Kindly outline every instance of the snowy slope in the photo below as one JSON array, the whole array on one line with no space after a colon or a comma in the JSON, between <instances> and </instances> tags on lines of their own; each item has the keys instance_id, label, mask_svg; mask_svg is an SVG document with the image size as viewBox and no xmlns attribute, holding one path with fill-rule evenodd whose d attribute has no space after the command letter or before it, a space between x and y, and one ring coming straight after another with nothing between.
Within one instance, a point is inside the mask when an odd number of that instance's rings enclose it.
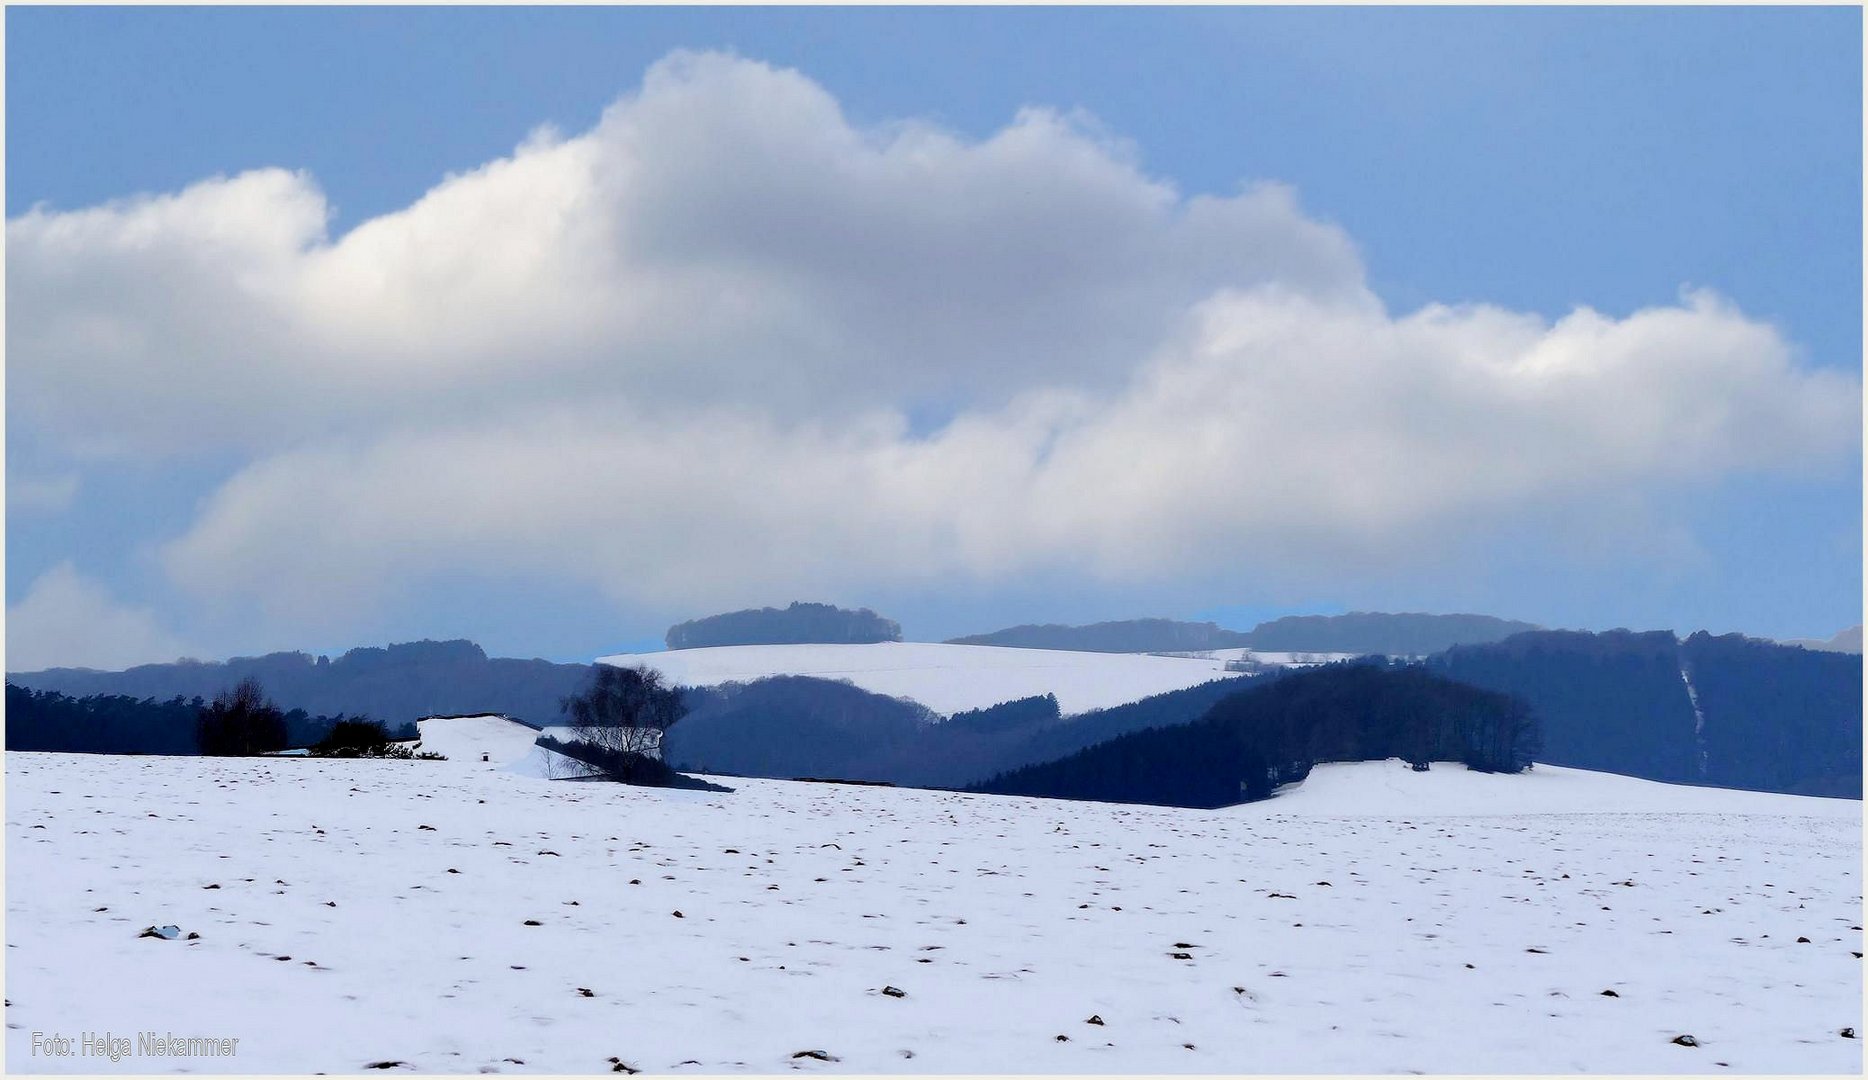
<instances>
[{"instance_id":1,"label":"snowy slope","mask_svg":"<svg viewBox=\"0 0 1868 1080\"><path fill-rule=\"evenodd\" d=\"M449 761L483 771L500 771L535 779L568 779L586 776L593 771L582 763L534 744L543 732L499 715L469 717L432 718L419 721L422 750L442 753ZM568 738L571 734L566 728L546 729L559 738Z\"/></svg>"},{"instance_id":2,"label":"snowy slope","mask_svg":"<svg viewBox=\"0 0 1868 1080\"><path fill-rule=\"evenodd\" d=\"M1856 800L1809 797L1671 784L1611 774L1539 764L1521 775L1475 773L1458 764L1435 763L1428 773L1416 773L1398 759L1382 762L1333 763L1317 766L1304 782L1282 789L1273 801L1236 808L1235 813L1259 812L1263 807L1279 812L1333 815L1457 815L1615 813L1663 814L1668 813L1795 815L1860 822L1863 804Z\"/></svg>"},{"instance_id":3,"label":"snowy slope","mask_svg":"<svg viewBox=\"0 0 1868 1080\"><path fill-rule=\"evenodd\" d=\"M788 645L734 646L606 656L598 662L623 665L647 664L680 685L703 686L788 674L847 680L865 690L890 696L909 697L943 714L1054 692L1065 715L1112 706L1228 676L1223 659L1078 652L907 642L854 645Z\"/></svg>"},{"instance_id":4,"label":"snowy slope","mask_svg":"<svg viewBox=\"0 0 1868 1080\"><path fill-rule=\"evenodd\" d=\"M418 722L419 744L422 751L441 753L455 763L479 764L483 754L489 758L489 767L503 767L522 757L538 737L540 731L499 715L423 719Z\"/></svg>"},{"instance_id":5,"label":"snowy slope","mask_svg":"<svg viewBox=\"0 0 1868 1080\"><path fill-rule=\"evenodd\" d=\"M1439 765L1427 775L1384 764L1319 767L1306 784L1266 803L1208 812L740 779L731 795L545 781L511 772L520 736L495 725L424 726L424 745L466 751L446 762L139 758L18 753L7 755L7 1061L10 1071L354 1072L384 1061L427 1072L608 1072L612 1057L649 1072L1859 1072L1861 1044L1836 1033L1861 1021L1860 804L1691 789L1541 767L1521 786ZM33 1057L30 1034L89 1031L240 1037L233 1059ZM138 939L141 927L168 922L200 939Z\"/></svg>"}]
</instances>

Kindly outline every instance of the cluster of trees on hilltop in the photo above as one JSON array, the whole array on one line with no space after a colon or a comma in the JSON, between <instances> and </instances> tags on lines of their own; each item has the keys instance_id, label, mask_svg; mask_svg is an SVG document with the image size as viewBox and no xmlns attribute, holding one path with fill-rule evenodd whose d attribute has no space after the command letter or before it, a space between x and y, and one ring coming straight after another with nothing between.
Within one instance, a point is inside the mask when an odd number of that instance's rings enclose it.
<instances>
[{"instance_id":1,"label":"cluster of trees on hilltop","mask_svg":"<svg viewBox=\"0 0 1868 1080\"><path fill-rule=\"evenodd\" d=\"M1402 758L1422 769L1442 760L1485 771L1518 772L1531 765L1538 746L1538 725L1529 708L1520 700L1456 683L1418 667L1351 662L1296 672L1223 698L1199 721L1124 735L1053 762L1021 768L976 786L973 790L999 794L1211 808L1268 797L1278 785L1302 780L1318 762Z\"/></svg>"},{"instance_id":2,"label":"cluster of trees on hilltop","mask_svg":"<svg viewBox=\"0 0 1868 1080\"><path fill-rule=\"evenodd\" d=\"M589 665L488 657L473 641L427 641L351 649L335 659L293 651L214 662L187 661L139 666L118 673L65 668L7 675L8 683L80 697L102 695L159 700L209 698L244 679L256 679L283 708L313 715L363 714L384 720L392 730L423 717L441 715L502 714L540 726L555 721L562 698L576 692L588 675Z\"/></svg>"},{"instance_id":3,"label":"cluster of trees on hilltop","mask_svg":"<svg viewBox=\"0 0 1868 1080\"><path fill-rule=\"evenodd\" d=\"M1683 642L1667 631L1639 633L1618 630L1601 633L1547 631L1518 635L1497 644L1457 647L1427 661L1436 671L1463 682L1521 696L1538 712L1544 726L1544 762L1659 780L1860 799L1862 762L1862 658L1858 655L1815 651L1732 635L1694 634Z\"/></svg>"},{"instance_id":4,"label":"cluster of trees on hilltop","mask_svg":"<svg viewBox=\"0 0 1868 1080\"><path fill-rule=\"evenodd\" d=\"M6 749L13 751L171 755L254 752L293 747L310 747L327 738L346 717L314 716L301 709L281 710L265 699L233 701L231 689L223 689L212 699L175 697L162 701L119 695L70 696L54 691L38 691L9 682L6 687ZM271 710L260 719L265 731L256 734L246 722L226 723L229 708L250 711L256 708ZM393 737L413 738L413 724L389 730Z\"/></svg>"},{"instance_id":5,"label":"cluster of trees on hilltop","mask_svg":"<svg viewBox=\"0 0 1868 1080\"><path fill-rule=\"evenodd\" d=\"M783 644L866 644L901 640L900 624L869 609L848 610L821 603L794 602L784 609L765 608L737 611L684 622L669 628L664 639L669 650L740 645Z\"/></svg>"}]
</instances>

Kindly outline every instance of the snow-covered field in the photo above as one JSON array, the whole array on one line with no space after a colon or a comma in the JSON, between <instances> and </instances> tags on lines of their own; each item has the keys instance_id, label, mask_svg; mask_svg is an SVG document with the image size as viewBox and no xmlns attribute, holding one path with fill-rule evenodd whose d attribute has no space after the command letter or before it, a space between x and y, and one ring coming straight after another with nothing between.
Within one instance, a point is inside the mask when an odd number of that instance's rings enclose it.
<instances>
[{"instance_id":1,"label":"snow-covered field","mask_svg":"<svg viewBox=\"0 0 1868 1080\"><path fill-rule=\"evenodd\" d=\"M1681 788L1548 767L1521 778L1478 776L1448 765L1417 775L1392 762L1319 767L1309 781L1266 803L1208 812L734 779L729 795L538 780L528 733L481 720L424 722L424 746L451 754L449 762L143 758L16 753L7 758L7 1065L10 1071L354 1072L382 1062L429 1072L609 1072L613 1059L648 1072L1859 1072L1861 985L1860 803ZM238 1037L233 1058L34 1057L31 1035ZM174 924L197 940L139 939L149 924Z\"/></svg>"},{"instance_id":2,"label":"snow-covered field","mask_svg":"<svg viewBox=\"0 0 1868 1080\"><path fill-rule=\"evenodd\" d=\"M847 680L869 692L913 699L943 714L1054 692L1065 715L1116 705L1226 677L1224 657L1209 658L1080 652L907 642L858 645L787 645L733 646L605 656L598 662L623 665L647 664L680 685L707 686L784 674Z\"/></svg>"}]
</instances>

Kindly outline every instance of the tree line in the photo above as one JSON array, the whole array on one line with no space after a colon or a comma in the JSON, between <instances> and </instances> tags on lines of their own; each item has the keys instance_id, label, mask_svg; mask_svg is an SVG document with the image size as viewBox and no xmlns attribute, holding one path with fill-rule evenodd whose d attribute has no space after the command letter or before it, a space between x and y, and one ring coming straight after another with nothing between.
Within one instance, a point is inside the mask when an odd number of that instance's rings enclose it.
<instances>
[{"instance_id":1,"label":"tree line","mask_svg":"<svg viewBox=\"0 0 1868 1080\"><path fill-rule=\"evenodd\" d=\"M61 669L9 674L6 681L37 690L53 690L69 696L122 695L138 700L208 699L246 678L257 679L282 707L315 716L364 715L383 721L393 730L428 716L497 713L543 726L558 717L560 700L580 687L588 675L589 664L562 664L539 659L489 658L477 644L464 640L408 642L381 647L358 647L333 658L293 652L234 658L223 662L184 661L140 666L119 672Z\"/></svg>"},{"instance_id":2,"label":"tree line","mask_svg":"<svg viewBox=\"0 0 1868 1080\"><path fill-rule=\"evenodd\" d=\"M415 738L413 723L391 728L366 717L312 715L301 709L284 710L271 700L256 680L243 679L209 699L176 696L165 701L109 694L74 697L54 691L35 690L8 682L6 689L6 745L8 750L124 754L236 756L269 753L294 747L355 757L360 752L383 757L394 740Z\"/></svg>"}]
</instances>

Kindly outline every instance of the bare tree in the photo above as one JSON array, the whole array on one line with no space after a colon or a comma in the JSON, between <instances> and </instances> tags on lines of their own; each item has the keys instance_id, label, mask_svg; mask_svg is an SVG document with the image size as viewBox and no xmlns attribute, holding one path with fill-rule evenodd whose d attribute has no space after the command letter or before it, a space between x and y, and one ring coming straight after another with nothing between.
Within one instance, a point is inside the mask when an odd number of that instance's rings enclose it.
<instances>
[{"instance_id":1,"label":"bare tree","mask_svg":"<svg viewBox=\"0 0 1868 1080\"><path fill-rule=\"evenodd\" d=\"M267 698L257 680L249 677L217 696L211 704L200 710L197 725L197 739L200 751L204 755L240 756L253 755L284 749L287 741L287 731L283 712Z\"/></svg>"},{"instance_id":2,"label":"bare tree","mask_svg":"<svg viewBox=\"0 0 1868 1080\"><path fill-rule=\"evenodd\" d=\"M583 693L564 699L562 705L575 734L572 744L584 753L576 755L605 777L629 783L664 777L668 770L660 759L664 733L687 712L678 690L667 685L661 673L644 665L628 668L599 664L594 667L591 682Z\"/></svg>"}]
</instances>

